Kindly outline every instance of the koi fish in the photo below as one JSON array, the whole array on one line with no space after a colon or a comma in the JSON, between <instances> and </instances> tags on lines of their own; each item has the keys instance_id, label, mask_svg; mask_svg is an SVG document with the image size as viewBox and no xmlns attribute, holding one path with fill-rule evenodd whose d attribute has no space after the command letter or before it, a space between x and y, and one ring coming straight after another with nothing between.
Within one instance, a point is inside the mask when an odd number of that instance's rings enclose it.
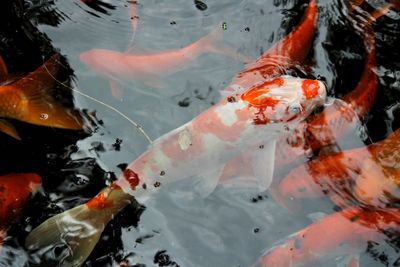
<instances>
[{"instance_id":1,"label":"koi fish","mask_svg":"<svg viewBox=\"0 0 400 267\"><path fill-rule=\"evenodd\" d=\"M364 27L363 37L365 48L367 53L363 71L360 80L354 90L344 96L342 100L338 99L334 99L330 104L325 105L324 110L321 112L308 117L289 137L283 135L277 142L277 146L275 162L275 166L276 174L281 175L286 170L308 161L307 153L317 151L323 147L333 144L355 130L360 123L360 119L364 118L372 107L377 96L378 84L378 78L376 73L375 34L369 25ZM223 182L229 185L229 178L241 172L247 176L254 176L250 169L241 168L241 171L236 167L238 162L245 161L248 156L245 153L237 158L227 169ZM283 206L288 208L288 203L281 198L279 190L273 185L271 192L275 200ZM289 209L296 209L292 207Z\"/></svg>"},{"instance_id":2,"label":"koi fish","mask_svg":"<svg viewBox=\"0 0 400 267\"><path fill-rule=\"evenodd\" d=\"M193 191L204 197L210 194L216 186L225 164L236 155L249 147L257 147L249 163L260 178L260 186L266 189L271 183L273 171L275 148L275 140L289 129L295 127L317 107L324 103L326 96L325 86L319 81L284 76L255 85L240 93L233 93L199 115L189 122L157 139L151 147L128 166L119 179L86 203L49 219L33 230L26 239L26 247L32 251L60 243L68 244L70 253L62 264L73 266L81 265L93 248L107 223L134 198L140 202L144 202L164 184L187 178L194 182Z\"/></svg>"},{"instance_id":3,"label":"koi fish","mask_svg":"<svg viewBox=\"0 0 400 267\"><path fill-rule=\"evenodd\" d=\"M280 182L279 189L280 193L287 199L297 200L307 198L316 198L328 195L335 204L343 208L348 206L353 203L383 207L392 206L399 202L400 198L399 190L400 178L400 156L398 152L400 149L400 129L398 129L384 140L380 142L363 147L323 156L309 162L294 169Z\"/></svg>"},{"instance_id":4,"label":"koi fish","mask_svg":"<svg viewBox=\"0 0 400 267\"><path fill-rule=\"evenodd\" d=\"M222 48L217 47L215 44L222 35L223 29L219 27L207 35L196 41L180 49L172 50L149 54L138 54L131 52L121 52L104 49L93 49L80 54L80 60L95 72L108 78L113 96L120 100L122 96L122 92L120 87L118 81L134 80L139 81L153 88L163 88L161 81L165 77L184 69L187 63L205 53L218 53L237 58L238 54L232 51L226 46Z\"/></svg>"},{"instance_id":5,"label":"koi fish","mask_svg":"<svg viewBox=\"0 0 400 267\"><path fill-rule=\"evenodd\" d=\"M400 209L396 208L380 209L370 209L350 208L327 216L294 234L283 244L273 248L264 255L260 259L253 267L294 267L307 266L319 262L323 265L328 259L332 259L341 256L351 256L348 266L358 266L354 261L353 255L367 250L368 245L372 242L384 242L389 238L384 231L390 229L398 232L400 229Z\"/></svg>"},{"instance_id":6,"label":"koi fish","mask_svg":"<svg viewBox=\"0 0 400 267\"><path fill-rule=\"evenodd\" d=\"M28 200L31 194L35 193L41 184L41 178L37 174L31 173L18 173L16 174L11 174L0 176L0 249L5 236L8 224L18 217L22 209Z\"/></svg>"},{"instance_id":7,"label":"koi fish","mask_svg":"<svg viewBox=\"0 0 400 267\"><path fill-rule=\"evenodd\" d=\"M256 61L246 64L245 69L235 76L230 85L225 90L229 93L241 90L261 81L271 78L275 76L284 75L288 69L302 63L305 59L309 52L312 42L314 36L318 13L318 11L315 0L310 0L306 10L299 25L294 29L284 38L275 44L261 55Z\"/></svg>"},{"instance_id":8,"label":"koi fish","mask_svg":"<svg viewBox=\"0 0 400 267\"><path fill-rule=\"evenodd\" d=\"M0 85L0 117L14 119L37 125L76 130L82 128L81 118L74 112L57 103L50 95L54 85L54 78L57 73L58 67L57 63L58 55L54 55L41 66L31 73L20 79L8 84ZM0 131L17 139L21 139L16 130L10 123L3 119L0 119ZM7 71L3 63L2 72L7 74Z\"/></svg>"},{"instance_id":9,"label":"koi fish","mask_svg":"<svg viewBox=\"0 0 400 267\"><path fill-rule=\"evenodd\" d=\"M305 141L314 151L319 149L324 146L330 145L347 134L355 129L359 123L359 121L365 117L371 109L376 99L378 91L378 77L376 73L376 61L375 38L375 34L371 26L371 23L391 10L397 8L399 4L390 2L374 10L372 14L368 14L366 20L363 24L362 32L357 32L363 40L366 53L366 57L363 71L360 80L355 89L350 92L343 97L342 101L336 100L333 104L326 107L323 112L317 114L309 118L305 131ZM352 0L351 4L355 6L360 4L364 1Z\"/></svg>"}]
</instances>

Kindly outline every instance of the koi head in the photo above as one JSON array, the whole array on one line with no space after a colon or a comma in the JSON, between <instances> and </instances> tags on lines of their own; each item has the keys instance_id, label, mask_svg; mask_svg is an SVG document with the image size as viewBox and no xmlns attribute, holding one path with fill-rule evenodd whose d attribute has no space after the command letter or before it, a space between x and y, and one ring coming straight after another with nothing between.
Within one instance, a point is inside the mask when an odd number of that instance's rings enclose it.
<instances>
[{"instance_id":1,"label":"koi head","mask_svg":"<svg viewBox=\"0 0 400 267\"><path fill-rule=\"evenodd\" d=\"M317 107L323 105L326 99L326 88L321 81L304 79L288 76L281 76L281 77L270 80L251 88L241 95L241 99L248 103L249 107L256 110L255 111L256 118L254 120L254 124L265 124L269 122L279 122L300 121L304 119Z\"/></svg>"}]
</instances>

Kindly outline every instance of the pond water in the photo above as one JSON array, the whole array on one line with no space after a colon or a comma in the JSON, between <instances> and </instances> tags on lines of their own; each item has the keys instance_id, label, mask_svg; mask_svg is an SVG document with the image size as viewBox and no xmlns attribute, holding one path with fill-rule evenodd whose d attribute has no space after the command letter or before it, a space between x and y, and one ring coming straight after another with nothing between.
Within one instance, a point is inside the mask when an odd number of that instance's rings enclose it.
<instances>
[{"instance_id":1,"label":"pond water","mask_svg":"<svg viewBox=\"0 0 400 267\"><path fill-rule=\"evenodd\" d=\"M300 21L308 2L300 0L215 0L199 1L177 0L171 1L143 0L135 4L139 24L134 32L129 11L130 2L121 0L54 1L32 0L3 2L0 14L0 53L6 63L9 73L19 75L32 71L55 53L61 53L60 68L55 86L57 99L81 112L85 119L85 129L81 131L67 130L38 126L10 119L21 137L19 141L1 133L1 174L16 172L34 172L42 177L42 189L29 201L18 219L11 224L0 255L0 266L56 266L60 252L55 248L46 253L31 253L25 249L24 240L31 230L50 217L87 201L119 176L123 168L145 151L149 143L143 134L130 120L138 124L152 140L182 125L219 101L221 91L244 66L240 60L216 53L206 53L187 63L183 69L161 79L161 90L130 79L121 80L122 100L113 97L108 80L87 67L80 59L81 53L96 48L135 53L149 53L184 47L222 25L226 28L219 42L231 47L235 53L255 59L293 29ZM315 219L334 212L334 208L328 197L303 201L301 211L293 212L277 203L269 191L261 192L252 179L238 185L220 185L208 196L203 198L190 194L193 184L185 181L169 184L144 206L133 204L127 207L108 224L99 241L83 266L116 266L123 262L130 266L250 266L267 250L283 242L293 233L313 223ZM318 0L319 13L316 34L306 62L294 72L301 76L323 80L331 97L342 97L356 86L363 70L365 55L362 39L356 34L348 17L344 1ZM399 128L400 96L400 12L391 11L372 24L375 32L378 84L378 96L372 109L354 133L340 142L340 151L381 141ZM372 244L374 245L360 255L360 266L399 266L399 238ZM311 266L344 266L343 259L335 257ZM370 5L380 5L385 1L377 1Z\"/></svg>"}]
</instances>

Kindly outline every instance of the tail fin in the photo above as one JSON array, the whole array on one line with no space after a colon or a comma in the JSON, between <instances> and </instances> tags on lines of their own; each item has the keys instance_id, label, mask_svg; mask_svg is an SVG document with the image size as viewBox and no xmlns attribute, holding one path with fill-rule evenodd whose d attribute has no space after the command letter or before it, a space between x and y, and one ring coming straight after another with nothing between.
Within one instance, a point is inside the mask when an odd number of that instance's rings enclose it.
<instances>
[{"instance_id":1,"label":"tail fin","mask_svg":"<svg viewBox=\"0 0 400 267\"><path fill-rule=\"evenodd\" d=\"M112 187L108 187L86 203L49 218L30 233L25 240L25 245L27 249L39 253L46 253L62 246L62 253L57 253L62 257L58 266L81 266L86 259L90 254L97 243L107 223L127 205L131 203L132 196L126 193L119 188Z\"/></svg>"},{"instance_id":2,"label":"tail fin","mask_svg":"<svg viewBox=\"0 0 400 267\"><path fill-rule=\"evenodd\" d=\"M51 251L56 248L59 249L61 245L64 250L60 255L59 266L81 266L85 260L90 254L94 247L97 243L102 233L107 222L99 218L99 212L89 208L84 204L50 218L32 231L25 240L25 245L28 250L44 253Z\"/></svg>"},{"instance_id":3,"label":"tail fin","mask_svg":"<svg viewBox=\"0 0 400 267\"><path fill-rule=\"evenodd\" d=\"M58 55L54 55L40 67L23 78L12 84L15 88L21 92L26 100L25 108L20 113L17 119L34 124L59 128L74 129L82 129L82 121L80 117L77 113L72 111L56 102L55 99L50 96L50 93L53 88L56 74L58 70Z\"/></svg>"}]
</instances>

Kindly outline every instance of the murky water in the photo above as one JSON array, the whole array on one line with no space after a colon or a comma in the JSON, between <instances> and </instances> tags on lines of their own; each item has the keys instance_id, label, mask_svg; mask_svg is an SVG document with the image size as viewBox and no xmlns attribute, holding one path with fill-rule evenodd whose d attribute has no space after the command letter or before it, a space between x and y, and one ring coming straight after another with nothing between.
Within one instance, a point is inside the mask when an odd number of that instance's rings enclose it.
<instances>
[{"instance_id":1,"label":"murky water","mask_svg":"<svg viewBox=\"0 0 400 267\"><path fill-rule=\"evenodd\" d=\"M21 74L31 71L57 51L62 55L62 66L57 77L56 94L67 106L75 106L87 118L85 131L62 130L37 126L12 120L22 139L17 141L1 133L1 173L22 172L36 172L43 178L43 189L30 200L21 216L10 228L0 255L0 266L55 266L59 251L55 249L46 254L31 254L24 248L24 240L28 233L46 219L86 201L119 176L123 168L148 148L148 141L138 128L116 111L81 94L81 92L116 109L141 126L150 138L154 139L190 120L219 100L220 92L243 67L243 63L220 54L204 54L189 63L183 70L162 79L163 89L155 89L136 81L122 81L123 101L113 98L107 78L95 73L80 61L79 57L82 52L95 48L145 53L183 47L222 25L226 26L221 42L227 44L239 53L255 58L287 34L299 22L308 1L277 0L271 1L253 0L165 1L153 0L139 1L137 8L139 22L137 31L133 32L127 1L21 1L3 2L0 14L0 52L10 73ZM190 194L192 183L184 181L170 184L145 207L132 205L123 210L107 227L85 266L115 266L122 262L135 266L250 266L267 250L284 241L291 234L313 223L314 218L333 213L332 204L327 197L316 200L302 202L302 212L294 213L277 204L269 192L261 192L253 181L239 186L219 186L205 199ZM320 0L317 32L307 62L294 72L299 75L320 79L327 85L329 96L342 97L356 86L363 68L365 53L362 41L354 32L342 1ZM376 36L377 68L379 78L378 99L358 132L340 142L340 151L381 141L399 127L400 71L399 60L400 34L400 12L391 11L373 24ZM360 266L397 266L399 257L398 240L394 239L373 245L360 256ZM314 266L342 266L342 259L336 258Z\"/></svg>"}]
</instances>

